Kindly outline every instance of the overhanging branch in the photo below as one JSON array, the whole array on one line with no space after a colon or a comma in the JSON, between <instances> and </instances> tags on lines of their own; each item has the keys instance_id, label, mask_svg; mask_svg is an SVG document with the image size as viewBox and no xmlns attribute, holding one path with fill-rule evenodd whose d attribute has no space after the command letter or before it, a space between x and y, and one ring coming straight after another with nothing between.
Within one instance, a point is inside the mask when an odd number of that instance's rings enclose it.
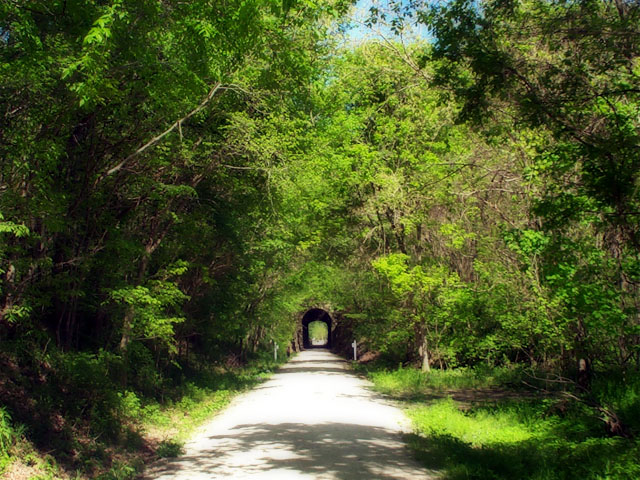
<instances>
[{"instance_id":1,"label":"overhanging branch","mask_svg":"<svg viewBox=\"0 0 640 480\"><path fill-rule=\"evenodd\" d=\"M183 123L206 107L216 94L218 91L228 88L223 86L219 81L211 89L207 95L196 108L183 117L174 122L170 127L144 144L116 165L110 169L97 180L96 184L105 178L119 171L134 158L157 143L163 138L177 128L181 129Z\"/></svg>"}]
</instances>

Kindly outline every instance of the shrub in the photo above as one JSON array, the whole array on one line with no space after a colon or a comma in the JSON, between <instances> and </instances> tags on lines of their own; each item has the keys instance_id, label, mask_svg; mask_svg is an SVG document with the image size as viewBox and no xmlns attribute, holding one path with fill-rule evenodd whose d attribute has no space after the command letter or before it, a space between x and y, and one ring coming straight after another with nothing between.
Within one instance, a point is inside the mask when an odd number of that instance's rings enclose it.
<instances>
[{"instance_id":1,"label":"shrub","mask_svg":"<svg viewBox=\"0 0 640 480\"><path fill-rule=\"evenodd\" d=\"M7 455L10 448L12 444L14 439L14 435L13 430L11 426L11 417L8 412L4 408L0 407L0 457Z\"/></svg>"},{"instance_id":2,"label":"shrub","mask_svg":"<svg viewBox=\"0 0 640 480\"><path fill-rule=\"evenodd\" d=\"M178 456L182 454L184 449L183 444L174 440L164 440L159 444L157 448L156 453L159 457L168 458L173 458Z\"/></svg>"}]
</instances>

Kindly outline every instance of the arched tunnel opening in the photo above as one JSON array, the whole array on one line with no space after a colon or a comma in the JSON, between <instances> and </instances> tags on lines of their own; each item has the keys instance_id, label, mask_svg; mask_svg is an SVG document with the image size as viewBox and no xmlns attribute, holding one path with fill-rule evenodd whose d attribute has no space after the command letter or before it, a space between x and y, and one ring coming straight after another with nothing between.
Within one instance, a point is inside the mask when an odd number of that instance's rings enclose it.
<instances>
[{"instance_id":1,"label":"arched tunnel opening","mask_svg":"<svg viewBox=\"0 0 640 480\"><path fill-rule=\"evenodd\" d=\"M302 332L303 348L307 349L314 348L323 348L332 349L332 318L326 311L318 308L312 308L306 312L302 318Z\"/></svg>"}]
</instances>

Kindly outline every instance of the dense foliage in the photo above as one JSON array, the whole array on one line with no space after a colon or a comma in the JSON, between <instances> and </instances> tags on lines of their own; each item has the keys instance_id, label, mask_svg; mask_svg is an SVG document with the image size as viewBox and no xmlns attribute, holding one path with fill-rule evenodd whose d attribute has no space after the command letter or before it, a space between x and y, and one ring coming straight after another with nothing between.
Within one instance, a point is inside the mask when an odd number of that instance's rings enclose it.
<instances>
[{"instance_id":1,"label":"dense foliage","mask_svg":"<svg viewBox=\"0 0 640 480\"><path fill-rule=\"evenodd\" d=\"M3 281L0 314L3 339L42 349L51 335L59 349L113 352L131 367L128 355L138 355L137 368L155 356L149 368L156 369L192 344L215 358L222 351L246 350L267 334L256 334L258 327L271 331L278 327L260 319L256 309L270 292L271 278L285 263L289 246L281 241L269 179L271 166L280 163L277 146L260 145L257 130L267 124L267 118L304 101L304 85L319 72L314 64L323 56L322 31L317 22L331 13L333 6L314 7L264 2L240 2L218 7L209 2L36 2L2 2L2 139L1 255Z\"/></svg>"},{"instance_id":2,"label":"dense foliage","mask_svg":"<svg viewBox=\"0 0 640 480\"><path fill-rule=\"evenodd\" d=\"M396 39L340 45L335 39L348 4L265 0L195 1L0 0L0 386L1 418L39 425L31 434L45 441L63 429L58 418L78 418L117 437L117 419L127 391L158 400L204 364L237 365L279 343L283 352L307 307L329 308L343 330L393 363L418 364L424 369L524 364L574 382L577 396L588 394L597 376L613 372L620 380L640 367L640 7L627 0L390 2L390 13L372 7L370 25L388 22L393 33L412 22L428 26L434 38L405 44ZM609 434L629 434L624 421L605 408Z\"/></svg>"}]
</instances>

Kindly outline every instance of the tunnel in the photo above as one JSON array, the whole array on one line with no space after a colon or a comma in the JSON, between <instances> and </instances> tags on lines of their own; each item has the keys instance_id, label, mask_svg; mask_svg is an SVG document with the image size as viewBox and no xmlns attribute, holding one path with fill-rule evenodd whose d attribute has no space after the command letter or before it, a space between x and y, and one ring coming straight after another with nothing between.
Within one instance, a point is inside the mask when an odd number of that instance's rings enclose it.
<instances>
[{"instance_id":1,"label":"tunnel","mask_svg":"<svg viewBox=\"0 0 640 480\"><path fill-rule=\"evenodd\" d=\"M302 318L302 338L303 348L307 349L314 348L325 348L330 349L332 346L332 320L330 315L325 310L317 308L312 308L306 312ZM309 333L309 325L313 322L325 322L327 329L327 334L326 343L320 345L312 343Z\"/></svg>"}]
</instances>

